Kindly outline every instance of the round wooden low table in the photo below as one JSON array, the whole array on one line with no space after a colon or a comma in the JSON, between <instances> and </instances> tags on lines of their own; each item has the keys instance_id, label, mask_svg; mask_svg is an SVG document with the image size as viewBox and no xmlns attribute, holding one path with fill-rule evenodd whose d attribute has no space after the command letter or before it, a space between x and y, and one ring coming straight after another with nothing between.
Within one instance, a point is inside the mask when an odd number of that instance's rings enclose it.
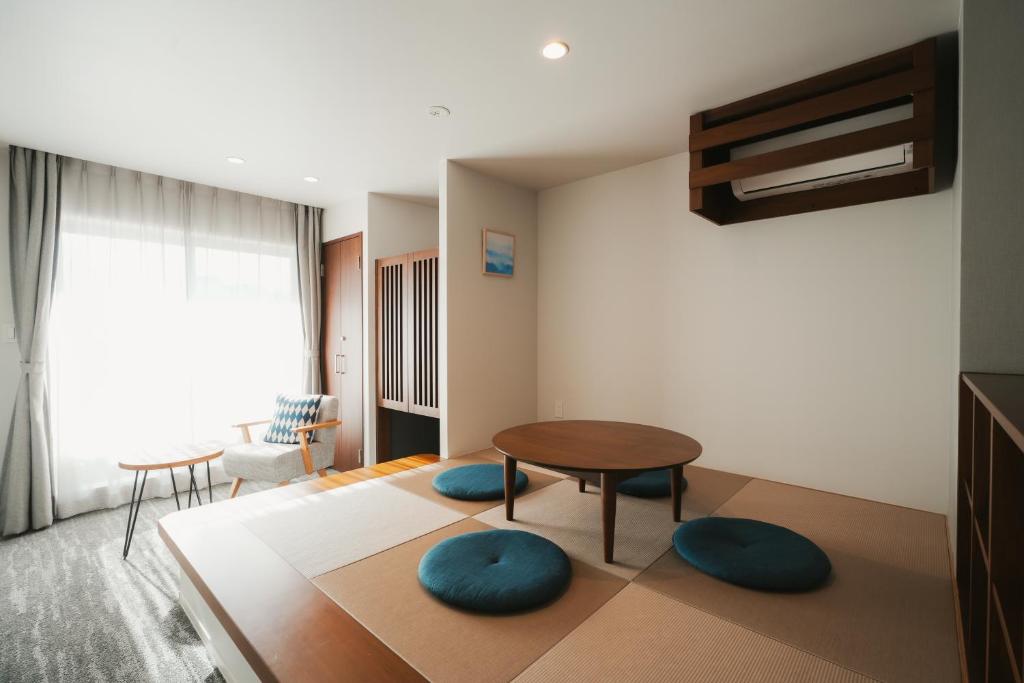
<instances>
[{"instance_id":1,"label":"round wooden low table","mask_svg":"<svg viewBox=\"0 0 1024 683\"><path fill-rule=\"evenodd\" d=\"M193 491L199 505L202 505L200 495L194 472L195 466L205 462L209 495L209 502L213 502L209 462L223 454L223 446L219 441L202 443L144 451L118 463L119 468L135 472L135 476L123 549L123 559L128 554L149 471L165 469L169 471L177 507L180 511L180 503L173 471L174 467L187 467L189 471L189 494L188 507L191 508ZM139 484L139 472L143 473L141 488Z\"/></svg>"},{"instance_id":2,"label":"round wooden low table","mask_svg":"<svg viewBox=\"0 0 1024 683\"><path fill-rule=\"evenodd\" d=\"M493 445L504 457L506 519L512 520L514 508L514 486L518 460L558 470L600 474L604 557L606 564L613 561L617 487L620 482L648 470L670 469L673 519L681 522L682 480L683 466L695 460L702 453L702 446L689 436L657 427L621 422L568 420L525 424L502 431L494 436Z\"/></svg>"}]
</instances>

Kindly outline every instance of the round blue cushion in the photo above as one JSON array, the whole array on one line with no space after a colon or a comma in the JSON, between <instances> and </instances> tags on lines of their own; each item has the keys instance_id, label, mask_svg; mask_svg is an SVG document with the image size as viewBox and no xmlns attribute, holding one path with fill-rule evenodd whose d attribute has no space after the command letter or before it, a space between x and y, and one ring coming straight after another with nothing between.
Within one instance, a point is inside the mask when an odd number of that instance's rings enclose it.
<instances>
[{"instance_id":1,"label":"round blue cushion","mask_svg":"<svg viewBox=\"0 0 1024 683\"><path fill-rule=\"evenodd\" d=\"M665 497L671 495L670 470L663 469L644 472L619 484L617 488L617 492L636 497L649 498ZM682 490L686 490L688 483L683 476L682 481Z\"/></svg>"},{"instance_id":2,"label":"round blue cushion","mask_svg":"<svg viewBox=\"0 0 1024 683\"><path fill-rule=\"evenodd\" d=\"M803 536L783 527L751 519L708 517L694 520L681 525L673 535L674 546L680 556L701 571L731 583L755 589L774 591L800 591L813 589L823 584L830 575L831 565L827 556L818 546Z\"/></svg>"},{"instance_id":3,"label":"round blue cushion","mask_svg":"<svg viewBox=\"0 0 1024 683\"><path fill-rule=\"evenodd\" d=\"M464 534L441 541L424 555L418 567L419 581L426 590L445 603L483 613L500 613L520 611L549 602L562 593L571 579L571 565L565 553L551 541L531 533L513 530L491 530Z\"/></svg>"},{"instance_id":4,"label":"round blue cushion","mask_svg":"<svg viewBox=\"0 0 1024 683\"><path fill-rule=\"evenodd\" d=\"M433 488L439 493L447 497L464 500L479 501L500 499L504 497L504 472L502 464L475 464L451 468L437 475L433 481ZM525 489L528 484L528 477L524 472L518 471L516 477L515 492L518 493Z\"/></svg>"}]
</instances>

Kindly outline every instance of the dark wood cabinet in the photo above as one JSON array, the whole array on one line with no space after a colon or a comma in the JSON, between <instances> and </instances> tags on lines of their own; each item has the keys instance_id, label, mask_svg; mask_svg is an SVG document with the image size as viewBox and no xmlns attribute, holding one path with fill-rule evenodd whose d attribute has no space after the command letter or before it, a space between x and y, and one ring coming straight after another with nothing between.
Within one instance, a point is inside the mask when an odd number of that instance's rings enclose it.
<instances>
[{"instance_id":1,"label":"dark wood cabinet","mask_svg":"<svg viewBox=\"0 0 1024 683\"><path fill-rule=\"evenodd\" d=\"M957 585L968 677L971 682L1020 683L1024 652L1024 375L965 373L961 378L959 393L959 440L957 491Z\"/></svg>"},{"instance_id":2,"label":"dark wood cabinet","mask_svg":"<svg viewBox=\"0 0 1024 683\"><path fill-rule=\"evenodd\" d=\"M340 471L361 467L363 463L363 393L362 370L363 366L362 325L362 234L357 234L324 244L322 249L323 273L321 360L323 386L322 391L339 399L339 417L342 421L335 447L334 468Z\"/></svg>"}]
</instances>

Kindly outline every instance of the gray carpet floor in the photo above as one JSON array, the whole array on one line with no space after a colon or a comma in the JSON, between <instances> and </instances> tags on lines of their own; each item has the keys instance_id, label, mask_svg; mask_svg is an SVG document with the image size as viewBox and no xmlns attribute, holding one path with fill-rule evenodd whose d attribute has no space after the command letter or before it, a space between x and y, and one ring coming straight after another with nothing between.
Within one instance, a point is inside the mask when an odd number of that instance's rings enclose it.
<instances>
[{"instance_id":1,"label":"gray carpet floor","mask_svg":"<svg viewBox=\"0 0 1024 683\"><path fill-rule=\"evenodd\" d=\"M37 681L73 682L92 681L223 681L177 600L178 567L158 535L156 520L176 509L174 498L146 500L142 505L128 559L121 558L128 507L98 511L59 521L49 528L0 541L0 682ZM228 497L228 485L214 486L214 501ZM243 493L266 487L246 482Z\"/></svg>"}]
</instances>

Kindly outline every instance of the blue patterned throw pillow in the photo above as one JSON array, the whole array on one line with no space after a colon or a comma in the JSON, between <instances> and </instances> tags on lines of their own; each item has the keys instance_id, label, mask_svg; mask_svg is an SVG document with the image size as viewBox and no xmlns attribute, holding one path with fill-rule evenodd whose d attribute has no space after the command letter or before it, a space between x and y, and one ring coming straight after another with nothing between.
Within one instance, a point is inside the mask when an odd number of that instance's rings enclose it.
<instances>
[{"instance_id":1,"label":"blue patterned throw pillow","mask_svg":"<svg viewBox=\"0 0 1024 683\"><path fill-rule=\"evenodd\" d=\"M318 413L322 397L318 395L287 395L281 394L277 396L275 412L272 422L264 437L264 442L291 444L298 444L300 440L298 434L291 430L296 427L307 426L316 423ZM308 437L311 442L314 433L309 433Z\"/></svg>"}]
</instances>

